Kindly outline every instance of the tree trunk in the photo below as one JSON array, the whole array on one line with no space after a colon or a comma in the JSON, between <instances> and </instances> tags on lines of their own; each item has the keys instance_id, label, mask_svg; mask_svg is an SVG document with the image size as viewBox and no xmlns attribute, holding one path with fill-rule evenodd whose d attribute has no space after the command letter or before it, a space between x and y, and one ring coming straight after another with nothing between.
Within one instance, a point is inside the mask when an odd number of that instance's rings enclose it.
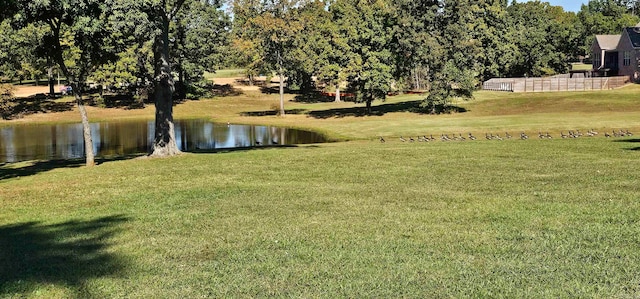
<instances>
[{"instance_id":1,"label":"tree trunk","mask_svg":"<svg viewBox=\"0 0 640 299\"><path fill-rule=\"evenodd\" d=\"M55 81L53 75L53 67L49 67L48 70L49 95L52 97L56 96L55 95Z\"/></svg>"},{"instance_id":2,"label":"tree trunk","mask_svg":"<svg viewBox=\"0 0 640 299\"><path fill-rule=\"evenodd\" d=\"M72 86L78 108L81 116L83 129L83 135L85 151L86 165L90 167L95 165L95 157L93 149L93 143L91 135L90 125L88 119L87 113L84 105L82 97L82 93L80 89L79 84L72 84L75 86Z\"/></svg>"},{"instance_id":3,"label":"tree trunk","mask_svg":"<svg viewBox=\"0 0 640 299\"><path fill-rule=\"evenodd\" d=\"M169 17L163 16L163 23L162 34L155 38L154 55L156 73L154 95L156 112L155 121L155 134L153 147L150 156L161 157L177 155L181 153L177 146L175 138L175 131L172 112L173 106L173 93L175 90L175 83L171 74L171 68L169 60Z\"/></svg>"},{"instance_id":4,"label":"tree trunk","mask_svg":"<svg viewBox=\"0 0 640 299\"><path fill-rule=\"evenodd\" d=\"M337 88L336 86L335 102L341 102L341 98L339 85Z\"/></svg>"},{"instance_id":5,"label":"tree trunk","mask_svg":"<svg viewBox=\"0 0 640 299\"><path fill-rule=\"evenodd\" d=\"M285 116L284 103L284 75L281 67L279 76L280 80L280 104L280 116L284 117Z\"/></svg>"},{"instance_id":6,"label":"tree trunk","mask_svg":"<svg viewBox=\"0 0 640 299\"><path fill-rule=\"evenodd\" d=\"M372 111L372 101L371 99L367 99L366 102L366 113L367 115L371 115Z\"/></svg>"}]
</instances>

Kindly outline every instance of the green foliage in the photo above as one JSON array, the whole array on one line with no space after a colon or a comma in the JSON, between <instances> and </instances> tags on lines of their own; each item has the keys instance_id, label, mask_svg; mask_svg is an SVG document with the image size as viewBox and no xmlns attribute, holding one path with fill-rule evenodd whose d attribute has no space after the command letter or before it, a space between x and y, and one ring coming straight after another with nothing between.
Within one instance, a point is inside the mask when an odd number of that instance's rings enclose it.
<instances>
[{"instance_id":1,"label":"green foliage","mask_svg":"<svg viewBox=\"0 0 640 299\"><path fill-rule=\"evenodd\" d=\"M74 93L80 93L88 77L100 66L115 59L118 51L118 45L111 35L112 31L108 25L109 5L103 1L91 0L67 0L41 1L19 0L20 13L15 18L20 22L22 30L28 29L32 26L43 26L42 48L37 57L43 57L52 62L57 64L64 75L74 86Z\"/></svg>"},{"instance_id":2,"label":"green foliage","mask_svg":"<svg viewBox=\"0 0 640 299\"><path fill-rule=\"evenodd\" d=\"M172 47L172 56L175 61L175 67L179 75L179 80L187 85L202 85L202 80L206 71L210 72L227 62L227 57L229 52L230 30L231 22L228 15L221 9L221 4L217 2L190 1L181 10L176 18L176 22L172 28L172 35L175 39L175 43Z\"/></svg>"},{"instance_id":3,"label":"green foliage","mask_svg":"<svg viewBox=\"0 0 640 299\"><path fill-rule=\"evenodd\" d=\"M103 65L95 71L92 77L94 81L102 85L109 86L118 86L121 84L133 84L137 82L138 78L137 74L138 68L139 55L143 55L144 50L138 48L137 45L133 45L123 52L118 53L118 59L114 62Z\"/></svg>"},{"instance_id":4,"label":"green foliage","mask_svg":"<svg viewBox=\"0 0 640 299\"><path fill-rule=\"evenodd\" d=\"M9 84L0 84L0 116L4 119L10 117L13 112L13 108L15 107L15 103L13 102L14 98L14 89L13 85Z\"/></svg>"},{"instance_id":5,"label":"green foliage","mask_svg":"<svg viewBox=\"0 0 640 299\"><path fill-rule=\"evenodd\" d=\"M186 84L185 99L194 99L209 98L213 96L212 91L213 87L213 83L203 78L199 81L195 82L189 82Z\"/></svg>"},{"instance_id":6,"label":"green foliage","mask_svg":"<svg viewBox=\"0 0 640 299\"><path fill-rule=\"evenodd\" d=\"M468 100L474 97L472 93L476 86L475 75L471 69L461 69L453 60L449 60L444 66L443 70L435 74L428 95L421 105L424 108L431 114L447 113L451 111L450 103L457 100Z\"/></svg>"},{"instance_id":7,"label":"green foliage","mask_svg":"<svg viewBox=\"0 0 640 299\"><path fill-rule=\"evenodd\" d=\"M336 2L330 7L338 26L338 34L345 40L336 42L336 46L343 42L349 47L342 47L341 52L346 53L344 62L337 67L339 71L345 73L350 88L356 92L356 101L367 103L367 109L370 109L371 102L377 99L384 100L391 89L394 71L394 58L390 47L393 33L390 8L387 3L381 0L372 1L354 0L341 0ZM340 78L340 73L335 77Z\"/></svg>"}]
</instances>

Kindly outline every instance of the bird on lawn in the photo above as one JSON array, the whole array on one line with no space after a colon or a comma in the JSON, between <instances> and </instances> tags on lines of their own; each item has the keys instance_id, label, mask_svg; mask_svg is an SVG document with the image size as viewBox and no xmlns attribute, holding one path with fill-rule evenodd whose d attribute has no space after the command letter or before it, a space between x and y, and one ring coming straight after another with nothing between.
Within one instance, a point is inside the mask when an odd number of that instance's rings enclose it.
<instances>
[{"instance_id":1,"label":"bird on lawn","mask_svg":"<svg viewBox=\"0 0 640 299\"><path fill-rule=\"evenodd\" d=\"M612 130L613 136L616 137L620 137L620 134L614 130Z\"/></svg>"},{"instance_id":2,"label":"bird on lawn","mask_svg":"<svg viewBox=\"0 0 640 299\"><path fill-rule=\"evenodd\" d=\"M401 142L406 142L406 139L401 136L399 137L401 138L399 138Z\"/></svg>"},{"instance_id":3,"label":"bird on lawn","mask_svg":"<svg viewBox=\"0 0 640 299\"><path fill-rule=\"evenodd\" d=\"M525 134L525 132L521 132L520 137L522 140L525 140L529 138L528 135Z\"/></svg>"},{"instance_id":4,"label":"bird on lawn","mask_svg":"<svg viewBox=\"0 0 640 299\"><path fill-rule=\"evenodd\" d=\"M561 132L561 138L563 138L564 139L569 137L569 136L564 134L562 130Z\"/></svg>"},{"instance_id":5,"label":"bird on lawn","mask_svg":"<svg viewBox=\"0 0 640 299\"><path fill-rule=\"evenodd\" d=\"M381 143L385 143L386 142L384 138L381 136L380 136L379 140Z\"/></svg>"},{"instance_id":6,"label":"bird on lawn","mask_svg":"<svg viewBox=\"0 0 640 299\"><path fill-rule=\"evenodd\" d=\"M625 131L625 135L628 136L632 136L634 135L630 132L629 131L627 128Z\"/></svg>"},{"instance_id":7,"label":"bird on lawn","mask_svg":"<svg viewBox=\"0 0 640 299\"><path fill-rule=\"evenodd\" d=\"M604 135L606 138L610 138L612 136L607 132L605 132Z\"/></svg>"},{"instance_id":8,"label":"bird on lawn","mask_svg":"<svg viewBox=\"0 0 640 299\"><path fill-rule=\"evenodd\" d=\"M471 140L476 140L476 137L471 134L473 133L468 133L468 138Z\"/></svg>"},{"instance_id":9,"label":"bird on lawn","mask_svg":"<svg viewBox=\"0 0 640 299\"><path fill-rule=\"evenodd\" d=\"M255 142L256 145L261 145L261 142L257 140Z\"/></svg>"},{"instance_id":10,"label":"bird on lawn","mask_svg":"<svg viewBox=\"0 0 640 299\"><path fill-rule=\"evenodd\" d=\"M548 139L552 139L553 137L548 133L550 132L546 132L545 138L546 137Z\"/></svg>"},{"instance_id":11,"label":"bird on lawn","mask_svg":"<svg viewBox=\"0 0 640 299\"><path fill-rule=\"evenodd\" d=\"M505 138L510 139L512 138L512 134L511 136L508 132L505 132Z\"/></svg>"}]
</instances>

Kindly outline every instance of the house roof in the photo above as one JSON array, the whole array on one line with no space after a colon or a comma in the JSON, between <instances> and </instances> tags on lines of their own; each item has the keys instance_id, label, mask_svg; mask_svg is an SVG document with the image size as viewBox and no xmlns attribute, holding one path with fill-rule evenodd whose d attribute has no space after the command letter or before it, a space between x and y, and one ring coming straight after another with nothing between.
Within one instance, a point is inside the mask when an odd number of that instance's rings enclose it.
<instances>
[{"instance_id":1,"label":"house roof","mask_svg":"<svg viewBox=\"0 0 640 299\"><path fill-rule=\"evenodd\" d=\"M636 48L640 48L640 27L627 27L624 29L629 37L629 38L633 47Z\"/></svg>"},{"instance_id":2,"label":"house roof","mask_svg":"<svg viewBox=\"0 0 640 299\"><path fill-rule=\"evenodd\" d=\"M617 47L621 37L621 35L596 35L596 41L602 50L615 50Z\"/></svg>"}]
</instances>

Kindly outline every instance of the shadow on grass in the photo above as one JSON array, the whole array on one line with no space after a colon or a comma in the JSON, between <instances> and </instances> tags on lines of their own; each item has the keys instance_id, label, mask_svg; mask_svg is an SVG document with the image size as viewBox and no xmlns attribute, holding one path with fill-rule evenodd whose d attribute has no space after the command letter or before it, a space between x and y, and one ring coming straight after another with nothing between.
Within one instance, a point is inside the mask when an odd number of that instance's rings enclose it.
<instances>
[{"instance_id":1,"label":"shadow on grass","mask_svg":"<svg viewBox=\"0 0 640 299\"><path fill-rule=\"evenodd\" d=\"M226 153L237 152L255 150L261 150L277 148L296 148L300 146L296 145L263 145L257 146L258 145L254 146L239 147L229 148L205 149L198 149L189 151L187 152L197 154Z\"/></svg>"},{"instance_id":2,"label":"shadow on grass","mask_svg":"<svg viewBox=\"0 0 640 299\"><path fill-rule=\"evenodd\" d=\"M50 113L71 111L74 106L74 102L59 102L51 100L42 94L32 96L28 97L18 98L12 101L12 109L7 113L2 115L3 118L10 119L20 118L29 115L40 113Z\"/></svg>"},{"instance_id":3,"label":"shadow on grass","mask_svg":"<svg viewBox=\"0 0 640 299\"><path fill-rule=\"evenodd\" d=\"M99 294L93 294L85 287L86 281L95 278L111 276L122 276L126 265L126 260L106 251L110 248L109 239L120 230L116 226L129 220L123 214L85 221L72 221L56 224L47 225L37 222L30 222L0 226L0 297L20 297L32 295L37 288L46 286L51 284L72 289L76 298L97 298Z\"/></svg>"},{"instance_id":4,"label":"shadow on grass","mask_svg":"<svg viewBox=\"0 0 640 299\"><path fill-rule=\"evenodd\" d=\"M92 106L101 106L100 100L105 108L117 108L129 110L138 109L143 109L145 106L145 101L137 98L130 94L119 94L115 93L113 94L107 94L103 95L102 100L97 96L89 96L89 101Z\"/></svg>"},{"instance_id":5,"label":"shadow on grass","mask_svg":"<svg viewBox=\"0 0 640 299\"><path fill-rule=\"evenodd\" d=\"M211 92L213 96L220 97L225 97L238 96L243 94L243 91L240 89L234 88L232 85L228 84L223 85L215 84L211 90Z\"/></svg>"},{"instance_id":6,"label":"shadow on grass","mask_svg":"<svg viewBox=\"0 0 640 299\"><path fill-rule=\"evenodd\" d=\"M372 110L370 114L366 114L366 108L362 107L340 108L324 110L317 110L309 112L309 116L320 119L348 117L378 116L380 116L390 113L397 112L413 112L415 113L424 114L420 106L422 101L417 100L415 101L411 101L378 105L372 107Z\"/></svg>"},{"instance_id":7,"label":"shadow on grass","mask_svg":"<svg viewBox=\"0 0 640 299\"><path fill-rule=\"evenodd\" d=\"M257 111L241 112L240 115L243 116L255 117L264 116L274 116L278 115L279 111L275 110L267 110L265 111ZM285 114L291 114L295 115L298 114L303 114L307 111L303 109L288 109L290 110L285 110Z\"/></svg>"},{"instance_id":8,"label":"shadow on grass","mask_svg":"<svg viewBox=\"0 0 640 299\"><path fill-rule=\"evenodd\" d=\"M614 140L614 142L623 143L640 143L640 139L638 138L633 138L629 139L622 139ZM635 151L640 151L640 146L635 146L637 147L626 148L626 150Z\"/></svg>"},{"instance_id":9,"label":"shadow on grass","mask_svg":"<svg viewBox=\"0 0 640 299\"><path fill-rule=\"evenodd\" d=\"M29 176L59 168L77 168L85 165L85 159L72 159L68 160L47 160L28 162L17 162L26 164L22 167L11 167L11 165L16 163L0 163L0 181L6 179ZM141 154L137 155L129 155L105 158L96 158L95 161L97 165L109 162L132 159L143 155Z\"/></svg>"},{"instance_id":10,"label":"shadow on grass","mask_svg":"<svg viewBox=\"0 0 640 299\"><path fill-rule=\"evenodd\" d=\"M316 103L324 103L335 102L335 95L328 95L317 91L312 92L308 92L299 94L293 98L293 102L307 103L311 104ZM341 96L341 101L346 102L355 102L355 98L346 93Z\"/></svg>"},{"instance_id":11,"label":"shadow on grass","mask_svg":"<svg viewBox=\"0 0 640 299\"><path fill-rule=\"evenodd\" d=\"M260 89L261 93L266 94L278 94L280 93L279 86L264 86L264 85L260 87ZM290 94L297 93L293 91L286 87L285 88L284 86L283 91L285 94Z\"/></svg>"}]
</instances>

